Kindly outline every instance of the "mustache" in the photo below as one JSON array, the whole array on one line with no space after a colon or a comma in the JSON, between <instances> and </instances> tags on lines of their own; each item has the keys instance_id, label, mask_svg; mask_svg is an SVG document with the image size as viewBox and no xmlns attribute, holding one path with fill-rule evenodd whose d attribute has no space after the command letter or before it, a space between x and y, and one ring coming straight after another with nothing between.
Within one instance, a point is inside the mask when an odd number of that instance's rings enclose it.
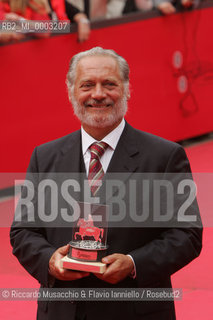
<instances>
[{"instance_id":1,"label":"mustache","mask_svg":"<svg viewBox=\"0 0 213 320\"><path fill-rule=\"evenodd\" d=\"M108 98L105 98L100 100L94 99L88 99L84 104L85 107L100 107L104 106L109 107L107 106L112 106L114 105L114 101L113 100Z\"/></svg>"}]
</instances>

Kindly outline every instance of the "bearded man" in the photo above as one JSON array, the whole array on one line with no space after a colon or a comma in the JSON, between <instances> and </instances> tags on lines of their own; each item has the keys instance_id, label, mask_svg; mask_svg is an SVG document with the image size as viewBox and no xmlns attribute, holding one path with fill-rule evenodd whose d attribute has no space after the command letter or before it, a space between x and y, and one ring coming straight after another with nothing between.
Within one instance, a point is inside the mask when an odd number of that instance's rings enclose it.
<instances>
[{"instance_id":1,"label":"bearded man","mask_svg":"<svg viewBox=\"0 0 213 320\"><path fill-rule=\"evenodd\" d=\"M74 132L67 136L40 146L34 150L28 171L34 173L57 172L81 172L88 178L90 174L91 146L97 143L99 148L104 145L105 149L100 158L98 178L111 173L126 173L129 181L133 173L176 173L190 173L190 168L188 160L182 147L174 143L141 131L132 128L124 119L127 109L127 102L130 97L129 88L129 67L126 61L114 51L97 47L84 52L80 52L72 58L67 76L67 82L69 97L74 109L75 114L81 123L81 130ZM108 265L104 274L94 274L86 272L67 270L61 267L60 260L67 254L69 246L67 244L71 239L71 233L70 228L22 228L14 222L11 231L11 241L13 248L13 252L28 272L40 282L42 287L73 288L171 288L170 276L198 256L201 250L202 228L194 224L185 228L179 228L175 226L164 228L143 228L137 227L109 228L107 241L109 246L107 254L102 261ZM37 319L42 320L50 319L71 320L104 320L130 319L159 320L175 320L174 301L128 301L39 301ZM196 203L190 212L200 216ZM95 195L99 194L101 187L95 185ZM135 207L139 210L139 200ZM131 214L130 210L127 215Z\"/></svg>"}]
</instances>

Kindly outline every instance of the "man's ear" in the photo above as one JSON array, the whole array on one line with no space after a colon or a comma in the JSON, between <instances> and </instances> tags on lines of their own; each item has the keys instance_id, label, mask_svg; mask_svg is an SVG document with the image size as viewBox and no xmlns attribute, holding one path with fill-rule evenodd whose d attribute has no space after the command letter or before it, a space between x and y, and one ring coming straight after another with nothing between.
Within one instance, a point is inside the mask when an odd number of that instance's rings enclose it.
<instances>
[{"instance_id":1,"label":"man's ear","mask_svg":"<svg viewBox=\"0 0 213 320\"><path fill-rule=\"evenodd\" d=\"M127 93L126 97L127 95L127 100L129 100L131 96L130 94L130 90L128 89Z\"/></svg>"},{"instance_id":2,"label":"man's ear","mask_svg":"<svg viewBox=\"0 0 213 320\"><path fill-rule=\"evenodd\" d=\"M127 89L127 95L126 93L127 100L129 100L131 96L130 92L131 88L131 84L129 82Z\"/></svg>"}]
</instances>

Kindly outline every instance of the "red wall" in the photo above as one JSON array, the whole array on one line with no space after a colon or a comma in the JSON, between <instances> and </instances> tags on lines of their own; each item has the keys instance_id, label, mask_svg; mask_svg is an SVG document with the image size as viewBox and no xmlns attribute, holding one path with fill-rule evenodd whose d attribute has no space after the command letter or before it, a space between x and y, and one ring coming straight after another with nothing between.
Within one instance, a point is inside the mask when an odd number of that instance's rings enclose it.
<instances>
[{"instance_id":1,"label":"red wall","mask_svg":"<svg viewBox=\"0 0 213 320\"><path fill-rule=\"evenodd\" d=\"M79 123L74 117L67 96L65 84L65 78L71 56L78 52L98 45L107 48L113 48L128 60L131 70L131 97L127 119L135 127L164 137L171 140L180 140L202 134L213 130L213 44L210 30L213 30L213 9L209 8L166 17L161 17L133 22L110 27L93 30L90 40L83 44L77 43L75 34L65 35L0 47L0 65L1 115L0 119L1 137L1 143L0 172L17 172L26 170L33 148L37 145L64 135L79 128ZM175 51L180 51L183 58L183 66L178 70L173 67L173 56ZM179 92L177 84L179 76L188 80L188 87L184 88L185 93Z\"/></svg>"}]
</instances>

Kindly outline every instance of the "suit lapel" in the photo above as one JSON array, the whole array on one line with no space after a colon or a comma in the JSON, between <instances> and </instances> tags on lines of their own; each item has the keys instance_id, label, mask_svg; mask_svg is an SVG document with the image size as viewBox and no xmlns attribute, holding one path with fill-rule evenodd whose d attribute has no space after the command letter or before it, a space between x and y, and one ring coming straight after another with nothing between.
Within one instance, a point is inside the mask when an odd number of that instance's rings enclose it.
<instances>
[{"instance_id":1,"label":"suit lapel","mask_svg":"<svg viewBox=\"0 0 213 320\"><path fill-rule=\"evenodd\" d=\"M139 163L140 159L139 154L139 150L135 136L134 129L130 125L126 123L124 130L121 136L112 158L108 168L107 172L104 177L103 181L103 185L100 189L100 193L98 192L97 196L100 196L103 202L101 203L107 203L111 197L111 196L107 197L106 186L106 181L113 180L118 180L122 183L126 183L133 173L136 172L139 167ZM112 195L113 196L116 192L116 190Z\"/></svg>"},{"instance_id":2,"label":"suit lapel","mask_svg":"<svg viewBox=\"0 0 213 320\"><path fill-rule=\"evenodd\" d=\"M106 174L104 178L103 183L111 177L115 176L124 182L135 172L139 166L139 150L135 136L135 130L130 125L126 123L124 129L110 163ZM87 179L85 172L86 172L83 158L82 154L81 139L81 134L80 129L70 135L68 140L66 144L59 150L60 154L59 159L56 163L56 172L67 173L75 173L75 178L79 181L83 181L83 179Z\"/></svg>"},{"instance_id":3,"label":"suit lapel","mask_svg":"<svg viewBox=\"0 0 213 320\"><path fill-rule=\"evenodd\" d=\"M139 165L138 161L139 149L135 137L134 130L130 125L126 123L125 127L112 158L108 168L107 173L116 173L121 172L128 173L132 173L136 171ZM85 172L85 168L82 153L81 140L81 136L80 129L70 135L68 140L66 144L63 145L59 151L60 153L59 159L56 163L56 172ZM83 166L80 166L82 162Z\"/></svg>"},{"instance_id":4,"label":"suit lapel","mask_svg":"<svg viewBox=\"0 0 213 320\"><path fill-rule=\"evenodd\" d=\"M59 173L59 179L61 182L69 179L73 179L79 184L80 188L80 192L75 191L73 196L76 201L82 201L84 192L83 191L83 182L86 177L86 172L82 153L81 140L81 134L80 129L70 135L68 140L62 147L59 151L60 152L59 159L56 164L56 172Z\"/></svg>"},{"instance_id":5,"label":"suit lapel","mask_svg":"<svg viewBox=\"0 0 213 320\"><path fill-rule=\"evenodd\" d=\"M70 135L69 140L59 151L60 153L59 159L56 164L56 171L59 172L70 172L74 173L85 172L85 168L82 154L81 141L81 135L80 130L78 130ZM83 164L83 171L82 168L82 162Z\"/></svg>"},{"instance_id":6,"label":"suit lapel","mask_svg":"<svg viewBox=\"0 0 213 320\"><path fill-rule=\"evenodd\" d=\"M108 168L107 173L117 173L121 172L127 173L129 172L130 174L136 171L139 165L138 161L139 149L137 145L137 142L135 138L134 130L130 125L126 123L125 127L114 153Z\"/></svg>"}]
</instances>

